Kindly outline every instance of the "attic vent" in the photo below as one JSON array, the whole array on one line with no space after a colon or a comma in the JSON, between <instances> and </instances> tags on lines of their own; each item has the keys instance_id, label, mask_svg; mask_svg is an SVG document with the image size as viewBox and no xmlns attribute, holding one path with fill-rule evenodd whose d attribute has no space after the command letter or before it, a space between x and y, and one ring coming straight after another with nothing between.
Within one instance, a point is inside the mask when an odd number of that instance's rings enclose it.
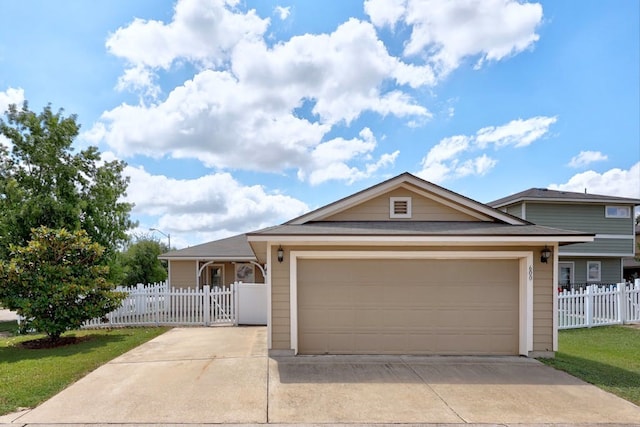
<instances>
[{"instance_id":1,"label":"attic vent","mask_svg":"<svg viewBox=\"0 0 640 427\"><path fill-rule=\"evenodd\" d=\"M411 218L412 213L411 204L411 197L390 197L390 218Z\"/></svg>"}]
</instances>

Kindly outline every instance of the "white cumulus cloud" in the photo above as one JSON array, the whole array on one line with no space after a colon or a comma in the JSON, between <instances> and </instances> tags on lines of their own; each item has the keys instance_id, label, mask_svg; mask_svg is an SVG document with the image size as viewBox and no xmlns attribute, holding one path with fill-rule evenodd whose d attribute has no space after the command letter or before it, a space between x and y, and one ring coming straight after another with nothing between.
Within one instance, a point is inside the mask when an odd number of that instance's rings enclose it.
<instances>
[{"instance_id":1,"label":"white cumulus cloud","mask_svg":"<svg viewBox=\"0 0 640 427\"><path fill-rule=\"evenodd\" d=\"M623 197L636 198L640 199L640 162L637 162L627 170L618 168L614 168L604 172L600 173L591 170L579 173L571 177L566 183L556 184L554 183L549 185L548 189L578 192L584 192L585 188L588 193Z\"/></svg>"},{"instance_id":2,"label":"white cumulus cloud","mask_svg":"<svg viewBox=\"0 0 640 427\"><path fill-rule=\"evenodd\" d=\"M439 78L444 77L459 66L462 60L467 57L477 58L476 69L486 61L497 61L530 48L540 38L536 31L541 22L543 15L542 6L538 3L531 3L512 0L474 0L458 1L436 0L365 0L365 11L376 26L381 27L388 26L393 29L399 23L411 28L411 36L405 45L404 52L405 56L423 56L434 68Z\"/></svg>"},{"instance_id":3,"label":"white cumulus cloud","mask_svg":"<svg viewBox=\"0 0 640 427\"><path fill-rule=\"evenodd\" d=\"M139 216L143 215L157 217L156 223L152 225L170 234L221 233L228 235L241 233L280 223L308 211L308 205L294 198L277 192L270 192L260 185L244 186L228 173L214 173L193 179L177 179L159 175L153 175L140 167L126 166L124 175L130 177L126 200L135 203L133 213ZM114 155L107 155L106 159L114 158Z\"/></svg>"},{"instance_id":4,"label":"white cumulus cloud","mask_svg":"<svg viewBox=\"0 0 640 427\"><path fill-rule=\"evenodd\" d=\"M575 168L579 168L587 166L592 163L607 160L608 158L607 156L598 151L581 151L580 153L572 158L568 164L569 167Z\"/></svg>"},{"instance_id":5,"label":"white cumulus cloud","mask_svg":"<svg viewBox=\"0 0 640 427\"><path fill-rule=\"evenodd\" d=\"M431 88L469 56L481 61L502 59L532 46L538 38L536 30L542 19L542 9L538 3L523 3L512 0L470 0L463 2L396 0L365 0L364 7L371 21L350 18L328 33L298 35L273 43L268 33L271 22L237 0L177 0L172 17L166 21L138 18L110 34L106 43L107 51L127 62L115 88L139 95L138 105L124 103L103 113L99 121L82 136L96 144L104 143L120 157L142 156L196 159L215 171L238 169L264 172L291 173L315 185L332 179L348 182L362 179L395 162L398 152L381 152L374 138L361 135L350 139L335 129L346 129L346 134L353 134L352 128L364 114L403 119L408 127L424 126L434 115L416 96ZM502 127L482 129L473 139L473 145L484 144L525 146L535 140L556 118L536 118L512 122ZM483 156L459 161L446 160L424 164L446 176L487 173L496 161ZM377 27L409 27L403 58L392 55L378 35ZM163 87L164 75L179 68L195 70L190 78L172 87ZM288 6L278 5L273 8L274 17L288 19L292 9Z\"/></svg>"},{"instance_id":6,"label":"white cumulus cloud","mask_svg":"<svg viewBox=\"0 0 640 427\"><path fill-rule=\"evenodd\" d=\"M13 88L9 87L6 91L0 91L0 115L7 111L9 105L14 104L21 106L25 100L25 96L23 88Z\"/></svg>"},{"instance_id":7,"label":"white cumulus cloud","mask_svg":"<svg viewBox=\"0 0 640 427\"><path fill-rule=\"evenodd\" d=\"M476 135L476 141L481 148L485 148L489 144L494 144L498 147L513 145L516 147L525 147L541 137L548 132L549 127L557 121L557 117L552 117L538 116L526 120L520 119L514 120L503 126L492 126L483 128L478 131Z\"/></svg>"},{"instance_id":8,"label":"white cumulus cloud","mask_svg":"<svg viewBox=\"0 0 640 427\"><path fill-rule=\"evenodd\" d=\"M557 121L556 117L537 116L526 120L520 119L514 120L504 125L485 127L477 131L475 135L458 135L445 138L431 148L421 162L422 169L416 175L433 182L442 182L448 179L453 179L472 175L481 176L486 174L497 164L497 160L492 158L485 154L468 159L464 159L466 153L486 149L492 144L496 149L511 146L518 148L527 146L546 135L551 125Z\"/></svg>"},{"instance_id":9,"label":"white cumulus cloud","mask_svg":"<svg viewBox=\"0 0 640 427\"><path fill-rule=\"evenodd\" d=\"M290 16L291 12L291 7L276 6L274 11L278 16L281 20L285 20Z\"/></svg>"},{"instance_id":10,"label":"white cumulus cloud","mask_svg":"<svg viewBox=\"0 0 640 427\"><path fill-rule=\"evenodd\" d=\"M206 66L220 63L226 59L231 49L242 39L257 39L262 37L269 23L269 19L260 19L254 10L243 13L235 9L240 0L181 0L176 3L171 23L166 23L154 20L136 19L128 25L120 28L110 35L106 43L107 50L114 55L126 59L133 65L169 69L176 60L183 59Z\"/></svg>"},{"instance_id":11,"label":"white cumulus cloud","mask_svg":"<svg viewBox=\"0 0 640 427\"><path fill-rule=\"evenodd\" d=\"M408 64L389 54L371 23L351 18L328 34L305 34L269 46L263 38L264 29L254 12L242 13L233 8L237 2L206 1L204 10L213 14L218 26L245 19L248 36L231 35L224 46L198 50L194 47L171 48L172 43L154 47L164 52L147 59L146 37L153 34L181 44L183 39L174 32L195 17L194 4L191 0L178 2L172 22L168 23L138 20L116 32L107 44L113 53L126 58L133 64L120 78L117 88L138 91L142 96L139 105L123 104L103 113L100 120L83 136L95 143L102 141L119 156L126 158L136 155L154 157L193 158L216 170L235 169L281 173L293 169L299 178L317 184L329 180L352 181L370 176L377 170L392 164L398 154L388 153L373 154L377 145L374 137L344 138L326 137L337 126L348 127L365 112L405 118L410 122L423 122L431 118L431 112L405 91L402 87L419 87L434 82L430 68ZM208 65L182 84L169 91L164 99L155 99L159 92L154 68L170 66L176 60ZM191 37L212 42L214 37L208 31L191 29ZM224 62L215 62L216 54L225 51ZM340 147L340 158L330 158L336 147ZM140 55L116 49L121 43L123 49L132 49Z\"/></svg>"}]
</instances>

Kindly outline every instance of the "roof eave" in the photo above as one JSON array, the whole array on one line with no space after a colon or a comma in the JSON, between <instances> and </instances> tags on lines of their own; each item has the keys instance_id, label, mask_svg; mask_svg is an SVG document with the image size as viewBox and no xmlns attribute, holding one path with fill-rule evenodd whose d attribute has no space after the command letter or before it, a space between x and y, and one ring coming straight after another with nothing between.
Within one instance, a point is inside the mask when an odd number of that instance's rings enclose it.
<instances>
[{"instance_id":1,"label":"roof eave","mask_svg":"<svg viewBox=\"0 0 640 427\"><path fill-rule=\"evenodd\" d=\"M267 242L309 244L371 244L376 243L397 244L415 244L420 243L429 244L442 243L446 244L471 243L477 244L482 243L492 244L503 243L546 243L550 242L567 243L586 243L594 241L595 235L591 234L549 235L457 235L450 234L446 235L329 235L307 235L275 234L273 235L248 235L249 242Z\"/></svg>"},{"instance_id":2,"label":"roof eave","mask_svg":"<svg viewBox=\"0 0 640 427\"><path fill-rule=\"evenodd\" d=\"M640 206L640 200L632 199L618 199L614 198L610 199L601 199L569 198L560 198L556 197L550 198L526 196L521 197L515 198L510 200L506 200L496 204L490 201L487 205L497 209L513 205L524 202L540 202L563 203L574 203L578 204L582 203L586 204L597 203L601 204L624 205Z\"/></svg>"},{"instance_id":3,"label":"roof eave","mask_svg":"<svg viewBox=\"0 0 640 427\"><path fill-rule=\"evenodd\" d=\"M160 255L157 259L164 260L170 260L193 261L209 261L232 262L255 261L257 257L253 256L250 257L246 256L243 257L239 256L234 257L230 256L213 256L209 255L205 256L196 256L192 255L186 256L170 256Z\"/></svg>"}]
</instances>

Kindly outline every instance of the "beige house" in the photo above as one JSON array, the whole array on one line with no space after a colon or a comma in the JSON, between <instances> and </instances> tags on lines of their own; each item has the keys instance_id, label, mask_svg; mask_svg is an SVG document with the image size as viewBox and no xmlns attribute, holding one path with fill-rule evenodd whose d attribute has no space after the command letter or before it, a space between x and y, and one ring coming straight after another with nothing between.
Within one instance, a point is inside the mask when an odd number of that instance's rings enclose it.
<instances>
[{"instance_id":1,"label":"beige house","mask_svg":"<svg viewBox=\"0 0 640 427\"><path fill-rule=\"evenodd\" d=\"M594 234L538 226L405 173L281 225L246 234L254 261L267 266L268 302L268 347L271 354L428 354L457 355L552 355L557 349L556 296L558 249L560 245L593 241ZM176 259L172 259L172 283L176 279ZM193 274L196 267L183 266Z\"/></svg>"},{"instance_id":2,"label":"beige house","mask_svg":"<svg viewBox=\"0 0 640 427\"><path fill-rule=\"evenodd\" d=\"M258 264L255 256L247 241L246 234L236 236L165 253L158 258L168 261L168 282L172 288L185 288L198 289L205 285L214 286L227 286L233 282L255 283L264 283L264 269L262 265Z\"/></svg>"}]
</instances>

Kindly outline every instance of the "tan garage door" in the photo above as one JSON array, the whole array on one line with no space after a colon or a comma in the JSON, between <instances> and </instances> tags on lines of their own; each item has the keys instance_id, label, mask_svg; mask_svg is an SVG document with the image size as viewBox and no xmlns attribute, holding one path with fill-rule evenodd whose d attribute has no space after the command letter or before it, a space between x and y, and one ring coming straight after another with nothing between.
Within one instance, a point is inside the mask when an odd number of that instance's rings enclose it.
<instances>
[{"instance_id":1,"label":"tan garage door","mask_svg":"<svg viewBox=\"0 0 640 427\"><path fill-rule=\"evenodd\" d=\"M326 260L300 259L298 263L298 345L300 354L475 354L510 355L518 354L518 290L519 262L515 260Z\"/></svg>"}]
</instances>

